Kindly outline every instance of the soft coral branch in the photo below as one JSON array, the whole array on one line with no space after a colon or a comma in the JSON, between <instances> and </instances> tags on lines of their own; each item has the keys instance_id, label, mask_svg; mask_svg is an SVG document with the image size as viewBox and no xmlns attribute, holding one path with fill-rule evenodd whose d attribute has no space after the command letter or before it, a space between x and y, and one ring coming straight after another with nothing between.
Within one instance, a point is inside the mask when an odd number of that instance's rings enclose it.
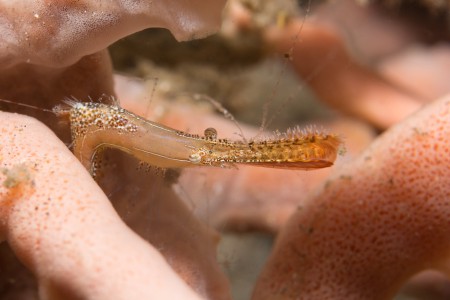
<instances>
[{"instance_id":1,"label":"soft coral branch","mask_svg":"<svg viewBox=\"0 0 450 300\"><path fill-rule=\"evenodd\" d=\"M374 71L358 62L349 52L341 36L326 26L295 19L282 29L276 27L266 30L265 36L269 44L274 46L276 51L288 54L295 70L311 87L321 100L334 107L346 113L357 116L371 123L380 128L385 129L401 120L421 107L421 100L396 87L383 78Z\"/></svg>"},{"instance_id":2,"label":"soft coral branch","mask_svg":"<svg viewBox=\"0 0 450 300\"><path fill-rule=\"evenodd\" d=\"M178 40L184 40L207 35L216 31L221 22L221 11L225 2L224 0L206 1L188 1L184 0L156 1L141 0L137 1L122 0L108 1L49 1L43 0L30 2L26 1L13 1L1 0L0 5L0 10L2 14L0 18L0 64L3 69L23 62L52 67L61 67L73 64L82 57L102 50L117 40L140 30L151 27L161 27L168 28Z\"/></svg>"},{"instance_id":3,"label":"soft coral branch","mask_svg":"<svg viewBox=\"0 0 450 300\"><path fill-rule=\"evenodd\" d=\"M300 206L280 235L273 253L255 289L254 299L390 299L405 281L417 272L426 268L445 269L450 249L450 201L450 146L448 139L450 132L450 96L446 96L389 130L375 141L360 157L335 172L320 192Z\"/></svg>"},{"instance_id":4,"label":"soft coral branch","mask_svg":"<svg viewBox=\"0 0 450 300\"><path fill-rule=\"evenodd\" d=\"M197 295L175 274L160 254L151 246L130 230L121 220L104 194L62 142L42 124L31 118L7 113L0 113L1 140L0 149L1 165L4 171L1 180L3 184L0 188L0 215L2 236L7 239L16 254L38 277L41 295L46 299L111 299L112 294L114 299L200 299ZM29 176L25 176L13 171L19 167Z\"/></svg>"}]
</instances>

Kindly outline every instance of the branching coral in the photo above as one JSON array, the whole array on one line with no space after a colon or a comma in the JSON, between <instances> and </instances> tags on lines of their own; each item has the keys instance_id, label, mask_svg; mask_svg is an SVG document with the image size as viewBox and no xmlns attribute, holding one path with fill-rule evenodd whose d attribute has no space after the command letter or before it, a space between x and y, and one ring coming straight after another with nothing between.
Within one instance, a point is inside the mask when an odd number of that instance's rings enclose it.
<instances>
[{"instance_id":1,"label":"branching coral","mask_svg":"<svg viewBox=\"0 0 450 300\"><path fill-rule=\"evenodd\" d=\"M65 97L72 96L82 99L97 99L104 94L113 95L112 70L108 55L104 49L112 43L125 36L148 27L166 27L180 40L185 40L214 32L220 24L220 14L225 1L221 0L204 2L200 1L45 1L0 1L0 97L26 103L55 106Z\"/></svg>"},{"instance_id":2,"label":"branching coral","mask_svg":"<svg viewBox=\"0 0 450 300\"><path fill-rule=\"evenodd\" d=\"M411 96L395 87L370 69L366 68L351 57L343 42L342 38L330 29L324 26L311 25L298 22L292 22L289 27L282 30L277 29L268 31L267 38L278 47L278 51L292 55L294 68L302 78L307 78L308 82L322 100L347 113L362 118L379 127L385 129L406 117L420 107L421 103L417 97ZM387 112L383 107L390 107ZM297 41L294 47L292 41Z\"/></svg>"},{"instance_id":3,"label":"branching coral","mask_svg":"<svg viewBox=\"0 0 450 300\"><path fill-rule=\"evenodd\" d=\"M429 106L404 122L393 127L379 138L354 161L336 171L317 195L302 204L281 233L273 254L255 289L254 299L390 299L407 278L425 268L443 269L449 274L447 263L450 247L449 233L450 207L450 168L450 147L447 137L450 133L450 97L446 97Z\"/></svg>"},{"instance_id":4,"label":"branching coral","mask_svg":"<svg viewBox=\"0 0 450 300\"><path fill-rule=\"evenodd\" d=\"M155 185L132 191L125 189L118 191L112 180L105 179L102 185L117 207L135 197L152 200L146 196L152 194L163 202L156 202L159 218L151 218L153 231L140 232L145 239L152 242L153 247L124 226L99 188L73 158L62 143L57 141L41 124L27 118L2 113L1 119L1 146L2 183L17 164L29 166L34 179L33 184L26 182L15 187L2 186L1 196L2 214L2 238L8 240L17 255L36 275L40 285L40 293L45 298L101 298L134 299L154 297L178 299L179 295L194 299L199 298L172 270L155 248L165 254L165 258L198 293L209 298L228 299L227 285L215 259L216 235L193 218L168 187L161 187L161 179L156 181L149 175L121 173L150 182L155 181ZM34 2L32 7L27 3L3 1L0 6L2 12L0 25L2 44L0 54L2 63L0 97L49 109L70 95L87 100L89 96L98 99L102 94L113 95L112 68L105 47L119 38L148 26L168 26L180 40L193 37L195 32L200 36L213 31L219 23L223 1L211 1L194 5L192 1L122 3L88 2ZM43 120L67 143L67 129L60 126L47 112L32 112ZM131 166L118 158L114 173ZM127 220L130 226L139 231L139 225ZM119 281L104 280L106 276L112 276ZM177 237L181 229L184 233L183 238ZM2 103L2 108L14 106ZM170 219L171 211L176 217Z\"/></svg>"},{"instance_id":5,"label":"branching coral","mask_svg":"<svg viewBox=\"0 0 450 300\"><path fill-rule=\"evenodd\" d=\"M408 277L423 268L444 266L448 248L448 141L449 99L445 98L386 133L354 162L350 154L333 171L333 175L314 198L307 195L328 176L327 171L315 175L255 170L247 168L199 174L186 172L180 178L179 185L194 198L194 209L201 205L195 192L198 185L215 185L209 202L215 205L211 211L203 206L196 212L207 222L208 216L215 219L209 224L231 228L255 227L277 232L293 211L298 209L282 232L273 255L254 292L254 299L299 298L384 299L391 296ZM156 298L167 299L230 299L229 286L214 257L218 237L216 232L199 221L174 193L170 185L170 171L164 179L140 170L137 160L114 152L106 156L110 163L103 169L105 175L95 183L54 134L36 120L14 114L0 113L0 237L9 243L16 255L37 277L41 298L126 299ZM64 97L73 96L85 100L115 94L111 63L105 48L119 38L148 26L163 26L169 28L179 40L202 36L217 28L222 1L114 1L110 2L36 1L32 3L0 1L0 97L51 109ZM357 116L385 129L421 107L420 100L395 87L351 56L339 35L320 25L292 20L283 27L263 29L265 41L272 48L287 54L297 72L306 79L320 98L344 112ZM175 109L159 120L179 129L195 129L187 118L194 119L199 131L213 125L222 136L231 129L216 118L190 110L181 115ZM63 140L68 143L67 128L58 126L57 120L46 112L34 113ZM142 115L147 111L146 105L133 104L129 90L120 98L124 107ZM248 21L245 10L240 10L242 24ZM19 111L8 104L0 103L2 108ZM346 135L351 149L354 141L350 133ZM365 143L371 139L370 134L363 134ZM275 184L263 184L267 179Z\"/></svg>"},{"instance_id":6,"label":"branching coral","mask_svg":"<svg viewBox=\"0 0 450 300\"><path fill-rule=\"evenodd\" d=\"M0 113L2 142L0 146L0 155L2 159L2 169L13 169L16 163L22 163L30 175L28 180L16 175L16 186L0 186L0 200L1 238L6 239L20 259L39 277L39 293L43 299L109 299L113 294L115 299L138 299L153 298L176 299L181 293L188 299L200 299L173 272L159 253L130 230L121 220L104 194L66 147L54 134L34 119L13 114ZM116 279L104 281L107 276ZM3 174L1 181L6 180Z\"/></svg>"},{"instance_id":7,"label":"branching coral","mask_svg":"<svg viewBox=\"0 0 450 300\"><path fill-rule=\"evenodd\" d=\"M168 28L178 40L184 40L201 37L215 32L220 24L220 14L225 1L187 1L183 0L163 1L130 1L126 0L108 1L35 1L31 3L24 1L5 1L0 1L0 8L2 12L0 26L0 65L5 68L21 63L25 63L50 67L62 67L72 65L82 57L102 50L120 38L145 28L154 27L161 27Z\"/></svg>"}]
</instances>

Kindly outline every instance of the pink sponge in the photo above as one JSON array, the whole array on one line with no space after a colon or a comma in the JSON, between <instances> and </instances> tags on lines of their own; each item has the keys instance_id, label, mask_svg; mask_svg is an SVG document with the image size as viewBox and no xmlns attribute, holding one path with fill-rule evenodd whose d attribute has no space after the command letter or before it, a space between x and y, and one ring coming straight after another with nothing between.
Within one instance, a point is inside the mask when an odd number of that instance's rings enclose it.
<instances>
[{"instance_id":1,"label":"pink sponge","mask_svg":"<svg viewBox=\"0 0 450 300\"><path fill-rule=\"evenodd\" d=\"M163 27L169 29L178 40L185 40L210 34L216 31L221 21L221 11L225 0L206 1L196 0L192 1L180 0L153 1L143 0L134 1L130 0L96 1L83 0L79 1L70 1L66 0L56 1L39 0L37 1L0 1L0 64L2 68L14 65L21 62L54 67L59 67L71 65L84 56L102 50L117 40L135 32L151 27Z\"/></svg>"},{"instance_id":2,"label":"pink sponge","mask_svg":"<svg viewBox=\"0 0 450 300\"><path fill-rule=\"evenodd\" d=\"M450 143L448 138L450 134L450 96L437 101L405 121L391 128L369 147L359 158L336 172L317 194L298 209L280 235L273 254L261 276L254 293L254 299L390 299L405 281L420 270L427 268L444 269L450 248Z\"/></svg>"}]
</instances>

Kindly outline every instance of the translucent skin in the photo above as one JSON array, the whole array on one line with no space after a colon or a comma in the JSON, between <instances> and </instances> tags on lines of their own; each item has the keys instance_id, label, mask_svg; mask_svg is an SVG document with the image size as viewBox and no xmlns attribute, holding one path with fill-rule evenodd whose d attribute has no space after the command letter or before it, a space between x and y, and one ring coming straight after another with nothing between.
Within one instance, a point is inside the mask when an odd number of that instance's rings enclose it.
<instances>
[{"instance_id":1,"label":"translucent skin","mask_svg":"<svg viewBox=\"0 0 450 300\"><path fill-rule=\"evenodd\" d=\"M94 103L67 102L72 107L66 111L69 115L75 154L86 168L95 174L95 167L94 162L96 153L103 148L115 148L128 153L153 166L165 168L175 168L199 166L226 166L232 164L246 164L266 167L296 169L314 169L332 166L335 160L341 141L337 136L310 131L302 131L297 128L273 138L247 142L241 141L229 141L225 139L217 139L215 134L211 135L212 129L207 127L206 136L193 135L164 126L144 119L118 106Z\"/></svg>"}]
</instances>

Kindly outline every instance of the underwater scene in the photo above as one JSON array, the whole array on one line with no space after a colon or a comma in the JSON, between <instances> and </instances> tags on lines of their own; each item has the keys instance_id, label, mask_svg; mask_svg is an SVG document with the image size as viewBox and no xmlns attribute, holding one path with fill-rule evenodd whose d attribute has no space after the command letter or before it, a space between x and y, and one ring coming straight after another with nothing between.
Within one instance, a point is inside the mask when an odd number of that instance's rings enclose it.
<instances>
[{"instance_id":1,"label":"underwater scene","mask_svg":"<svg viewBox=\"0 0 450 300\"><path fill-rule=\"evenodd\" d=\"M450 300L450 2L445 0L271 0L177 0L157 1L143 0L81 1L53 0L0 0L0 242L0 300L68 299L299 300Z\"/></svg>"}]
</instances>

